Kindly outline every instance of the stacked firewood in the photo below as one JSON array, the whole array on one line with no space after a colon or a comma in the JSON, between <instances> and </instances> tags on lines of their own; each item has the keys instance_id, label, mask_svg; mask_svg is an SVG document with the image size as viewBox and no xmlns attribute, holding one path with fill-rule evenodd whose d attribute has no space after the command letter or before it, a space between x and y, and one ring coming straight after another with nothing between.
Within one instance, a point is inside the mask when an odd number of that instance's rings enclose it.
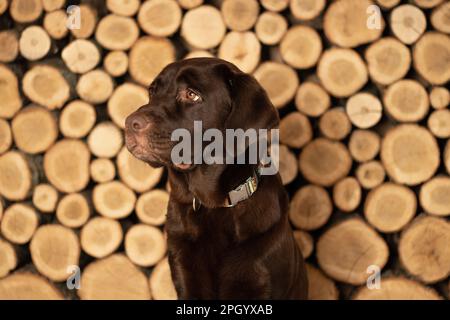
<instances>
[{"instance_id":1,"label":"stacked firewood","mask_svg":"<svg viewBox=\"0 0 450 320\"><path fill-rule=\"evenodd\" d=\"M298 244L307 262L310 299L449 299L450 286L450 119L448 82L450 78L450 2L443 0L259 0L232 0L214 1L192 0L81 0L0 0L0 299L22 298L51 299L176 299L167 259L164 229L168 201L167 178L162 169L154 169L131 156L124 145L123 129L126 116L148 101L147 87L164 66L179 59L212 55L233 62L242 70L255 75L280 113L280 175L291 197L289 215Z\"/></svg>"}]
</instances>

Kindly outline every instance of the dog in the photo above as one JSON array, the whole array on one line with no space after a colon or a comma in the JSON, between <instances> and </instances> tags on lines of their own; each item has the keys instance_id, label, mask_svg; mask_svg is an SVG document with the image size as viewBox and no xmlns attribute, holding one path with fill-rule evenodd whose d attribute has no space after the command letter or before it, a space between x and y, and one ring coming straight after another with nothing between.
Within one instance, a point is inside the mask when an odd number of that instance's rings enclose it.
<instances>
[{"instance_id":1,"label":"dog","mask_svg":"<svg viewBox=\"0 0 450 320\"><path fill-rule=\"evenodd\" d=\"M289 199L278 174L257 176L258 164L216 164L174 163L171 158L171 151L176 142L171 140L171 132L180 128L194 132L194 121L202 121L203 129L216 128L223 132L227 129L275 129L279 123L278 114L264 90L252 76L244 73L231 63L215 58L196 58L175 62L166 66L149 87L150 102L127 117L125 127L125 139L128 150L136 157L154 167L166 166L171 187L166 226L169 264L174 285L179 299L306 299L308 283L303 258L294 238L287 216ZM250 180L256 189L249 195L238 194L240 202L230 205L230 195Z\"/></svg>"}]
</instances>

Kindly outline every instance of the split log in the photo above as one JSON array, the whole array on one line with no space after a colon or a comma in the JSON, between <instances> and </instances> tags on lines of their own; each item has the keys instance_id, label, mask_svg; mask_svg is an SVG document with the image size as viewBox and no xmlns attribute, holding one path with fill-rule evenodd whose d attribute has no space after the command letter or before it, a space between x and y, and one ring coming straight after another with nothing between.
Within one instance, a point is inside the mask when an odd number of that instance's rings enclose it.
<instances>
[{"instance_id":1,"label":"split log","mask_svg":"<svg viewBox=\"0 0 450 320\"><path fill-rule=\"evenodd\" d=\"M140 6L140 0L106 0L106 6L108 10L118 15L130 17L135 15L138 11Z\"/></svg>"},{"instance_id":2,"label":"split log","mask_svg":"<svg viewBox=\"0 0 450 320\"><path fill-rule=\"evenodd\" d=\"M439 166L440 160L439 148L435 139L428 130L417 125L408 124L404 124L396 127L389 131L383 139L381 149L381 159L388 174L395 182L402 183L409 185L416 185L426 181L432 177Z\"/></svg>"},{"instance_id":3,"label":"split log","mask_svg":"<svg viewBox=\"0 0 450 320\"><path fill-rule=\"evenodd\" d=\"M314 240L312 236L307 232L300 230L295 230L294 233L294 237L304 259L307 259L312 253L314 249Z\"/></svg>"},{"instance_id":4,"label":"split log","mask_svg":"<svg viewBox=\"0 0 450 320\"><path fill-rule=\"evenodd\" d=\"M39 26L32 25L34 26L27 27L22 33L19 42L19 50L22 56L31 61L38 60L46 56L49 51L51 46L51 42L50 38L45 29Z\"/></svg>"},{"instance_id":5,"label":"split log","mask_svg":"<svg viewBox=\"0 0 450 320\"><path fill-rule=\"evenodd\" d=\"M206 57L211 58L209 57L214 57L214 55L208 51L202 50L195 50L191 51L187 54L186 55L183 59L188 59L202 57Z\"/></svg>"},{"instance_id":6,"label":"split log","mask_svg":"<svg viewBox=\"0 0 450 320\"><path fill-rule=\"evenodd\" d=\"M429 130L433 133L436 137L445 139L446 138L450 138L450 110L446 109L437 110L433 111L429 117L427 122Z\"/></svg>"},{"instance_id":7,"label":"split log","mask_svg":"<svg viewBox=\"0 0 450 320\"><path fill-rule=\"evenodd\" d=\"M259 3L255 0L226 0L222 2L221 9L222 16L225 24L228 28L234 31L246 31L252 28L255 24L258 17L259 11Z\"/></svg>"},{"instance_id":8,"label":"split log","mask_svg":"<svg viewBox=\"0 0 450 320\"><path fill-rule=\"evenodd\" d=\"M401 41L406 44L410 45L416 42L424 32L427 24L425 15L421 10L414 6L409 4L404 4L393 9L391 13L390 20L390 26L395 36Z\"/></svg>"},{"instance_id":9,"label":"split log","mask_svg":"<svg viewBox=\"0 0 450 320\"><path fill-rule=\"evenodd\" d=\"M450 2L446 2L434 9L431 15L430 20L433 27L438 31L445 33L450 33L450 20L448 14L450 10Z\"/></svg>"},{"instance_id":10,"label":"split log","mask_svg":"<svg viewBox=\"0 0 450 320\"><path fill-rule=\"evenodd\" d=\"M332 213L333 207L330 197L324 188L314 185L308 185L299 189L295 194L291 201L289 211L289 216L290 220L295 227L304 230L315 230L323 226L329 219Z\"/></svg>"},{"instance_id":11,"label":"split log","mask_svg":"<svg viewBox=\"0 0 450 320\"><path fill-rule=\"evenodd\" d=\"M370 227L361 219L356 218L352 218L343 221L333 226L322 234L319 239L316 246L316 256L321 269L334 279L346 283L357 285L365 283L370 274L367 273L367 268L372 265L377 265L381 270L387 262L389 253L388 247L384 240Z\"/></svg>"},{"instance_id":12,"label":"split log","mask_svg":"<svg viewBox=\"0 0 450 320\"><path fill-rule=\"evenodd\" d=\"M17 267L18 261L14 246L10 243L8 241L2 240L0 237L0 279L5 277L6 276ZM1 281L0 283L0 289L1 287ZM0 292L0 296L1 298L1 294ZM1 288L0 291L1 293Z\"/></svg>"},{"instance_id":13,"label":"split log","mask_svg":"<svg viewBox=\"0 0 450 320\"><path fill-rule=\"evenodd\" d=\"M325 7L326 1L324 0L294 0L290 2L290 10L294 18L301 20L311 20L319 16Z\"/></svg>"},{"instance_id":14,"label":"split log","mask_svg":"<svg viewBox=\"0 0 450 320\"><path fill-rule=\"evenodd\" d=\"M177 0L180 6L184 9L192 9L201 5L202 3L203 5L203 0Z\"/></svg>"},{"instance_id":15,"label":"split log","mask_svg":"<svg viewBox=\"0 0 450 320\"><path fill-rule=\"evenodd\" d=\"M36 154L46 151L56 140L58 136L58 127L54 116L48 109L38 106L32 105L23 109L18 113L15 116L12 121L11 126L12 132L16 146L23 151L30 154Z\"/></svg>"},{"instance_id":16,"label":"split log","mask_svg":"<svg viewBox=\"0 0 450 320\"><path fill-rule=\"evenodd\" d=\"M12 141L12 134L11 129L9 124L6 120L2 119L0 119L0 154L4 153L5 152L11 147Z\"/></svg>"},{"instance_id":17,"label":"split log","mask_svg":"<svg viewBox=\"0 0 450 320\"><path fill-rule=\"evenodd\" d=\"M115 219L119 219L124 218L130 215L134 208L136 200L136 196L132 190L122 183L118 181L112 181L96 185L93 190L92 200L95 208L102 216Z\"/></svg>"},{"instance_id":18,"label":"split log","mask_svg":"<svg viewBox=\"0 0 450 320\"><path fill-rule=\"evenodd\" d=\"M140 28L146 33L158 37L165 37L173 35L178 29L181 23L182 16L182 12L178 4L175 0L154 0L152 1L145 1L140 7L137 18Z\"/></svg>"},{"instance_id":19,"label":"split log","mask_svg":"<svg viewBox=\"0 0 450 320\"><path fill-rule=\"evenodd\" d=\"M12 0L10 4L10 14L14 21L21 23L29 23L34 21L38 19L41 15L43 11L43 8L41 0Z\"/></svg>"},{"instance_id":20,"label":"split log","mask_svg":"<svg viewBox=\"0 0 450 320\"><path fill-rule=\"evenodd\" d=\"M153 270L150 276L149 280L149 284L153 300L177 300L177 294L172 279L170 267L167 258L165 258L159 262Z\"/></svg>"},{"instance_id":21,"label":"split log","mask_svg":"<svg viewBox=\"0 0 450 320\"><path fill-rule=\"evenodd\" d=\"M94 33L97 23L97 14L95 10L90 6L86 4L82 4L79 6L80 12L80 23L79 28L71 28L70 31L76 38L82 39L86 39L90 37Z\"/></svg>"},{"instance_id":22,"label":"split log","mask_svg":"<svg viewBox=\"0 0 450 320\"><path fill-rule=\"evenodd\" d=\"M401 122L417 122L424 118L427 114L429 109L429 102L428 95L424 87L418 82L414 80L405 79L397 82L388 87L383 97L383 100L386 112L394 119Z\"/></svg>"},{"instance_id":23,"label":"split log","mask_svg":"<svg viewBox=\"0 0 450 320\"><path fill-rule=\"evenodd\" d=\"M433 215L442 216L446 216L450 215L450 178L447 176L436 176L421 186L419 197L422 208L428 213Z\"/></svg>"},{"instance_id":24,"label":"split log","mask_svg":"<svg viewBox=\"0 0 450 320\"><path fill-rule=\"evenodd\" d=\"M90 175L92 179L96 182L101 183L108 182L113 180L116 174L116 170L113 161L109 159L105 158L99 158L93 160L90 165Z\"/></svg>"},{"instance_id":25,"label":"split log","mask_svg":"<svg viewBox=\"0 0 450 320\"><path fill-rule=\"evenodd\" d=\"M381 37L385 24L382 15L377 15L371 18L374 20L374 27L369 28L368 24L371 20L367 13L368 8L374 3L369 0L339 0L331 3L325 12L323 26L326 37L333 43L341 47L350 48L371 42ZM352 32L347 31L352 29Z\"/></svg>"},{"instance_id":26,"label":"split log","mask_svg":"<svg viewBox=\"0 0 450 320\"><path fill-rule=\"evenodd\" d=\"M33 191L32 201L34 206L41 212L46 213L54 213L58 200L58 193L56 189L49 184L43 183L36 186Z\"/></svg>"},{"instance_id":27,"label":"split log","mask_svg":"<svg viewBox=\"0 0 450 320\"><path fill-rule=\"evenodd\" d=\"M118 172L120 178L127 186L140 193L147 191L154 187L160 180L162 176L163 172L163 168L153 168L146 163L136 158L124 147L123 147L116 159L116 164Z\"/></svg>"},{"instance_id":28,"label":"split log","mask_svg":"<svg viewBox=\"0 0 450 320\"><path fill-rule=\"evenodd\" d=\"M97 47L90 41L82 39L78 39L69 43L61 52L61 56L66 65L71 72L83 74L95 68L100 60L100 53Z\"/></svg>"},{"instance_id":29,"label":"split log","mask_svg":"<svg viewBox=\"0 0 450 320\"><path fill-rule=\"evenodd\" d=\"M165 66L175 61L175 49L172 43L167 38L158 38L147 36L145 36L138 39L129 52L129 73L134 80L147 88L150 84Z\"/></svg>"},{"instance_id":30,"label":"split log","mask_svg":"<svg viewBox=\"0 0 450 320\"><path fill-rule=\"evenodd\" d=\"M334 140L341 140L345 138L350 133L352 128L351 123L348 117L343 108L332 108L324 113L321 117L319 121L319 128L322 134L327 138Z\"/></svg>"},{"instance_id":31,"label":"split log","mask_svg":"<svg viewBox=\"0 0 450 320\"><path fill-rule=\"evenodd\" d=\"M3 237L12 243L21 245L29 242L35 232L37 227L39 223L37 214L34 209L30 206L22 203L15 203L7 208L4 213L3 217L1 221L1 233Z\"/></svg>"},{"instance_id":32,"label":"split log","mask_svg":"<svg viewBox=\"0 0 450 320\"><path fill-rule=\"evenodd\" d=\"M364 213L368 222L378 230L384 233L390 233L399 231L405 227L413 218L416 212L417 206L417 202L416 197L413 191L405 186L392 183L385 183L370 191L366 199L364 206Z\"/></svg>"},{"instance_id":33,"label":"split log","mask_svg":"<svg viewBox=\"0 0 450 320\"><path fill-rule=\"evenodd\" d=\"M350 49L332 48L323 52L318 65L317 74L326 90L333 95L337 97L348 97L360 90L368 80L368 72L366 66L361 58L356 51Z\"/></svg>"},{"instance_id":34,"label":"split log","mask_svg":"<svg viewBox=\"0 0 450 320\"><path fill-rule=\"evenodd\" d=\"M100 69L96 69L88 72L84 74L80 77L76 86L76 90L79 96L84 100L90 103L95 104L100 104L106 102L113 92L114 84L112 79L110 75L104 71Z\"/></svg>"},{"instance_id":35,"label":"split log","mask_svg":"<svg viewBox=\"0 0 450 320\"><path fill-rule=\"evenodd\" d=\"M279 12L282 11L287 8L289 4L289 0L260 0L262 6L267 10L275 12Z\"/></svg>"},{"instance_id":36,"label":"split log","mask_svg":"<svg viewBox=\"0 0 450 320\"><path fill-rule=\"evenodd\" d=\"M449 173L450 175L450 141L447 141L447 143L444 152L444 159L443 157L444 164L446 168L448 174Z\"/></svg>"},{"instance_id":37,"label":"split log","mask_svg":"<svg viewBox=\"0 0 450 320\"><path fill-rule=\"evenodd\" d=\"M299 167L304 177L311 182L323 186L330 186L337 182L348 174L351 168L352 162L349 152L341 142L333 142L324 138L319 138L314 140L305 146L302 151L299 158Z\"/></svg>"},{"instance_id":38,"label":"split log","mask_svg":"<svg viewBox=\"0 0 450 320\"><path fill-rule=\"evenodd\" d=\"M320 85L313 82L303 82L298 88L295 99L295 104L297 109L306 115L312 117L317 117L323 114L330 106L331 102L329 94L323 89Z\"/></svg>"},{"instance_id":39,"label":"split log","mask_svg":"<svg viewBox=\"0 0 450 320\"><path fill-rule=\"evenodd\" d=\"M90 133L88 137L87 142L89 148L92 154L98 157L112 158L117 155L122 147L123 143L123 136L121 131L114 123L107 121L97 124Z\"/></svg>"},{"instance_id":40,"label":"split log","mask_svg":"<svg viewBox=\"0 0 450 320\"><path fill-rule=\"evenodd\" d=\"M70 138L81 138L86 136L91 130L95 123L96 119L96 112L93 106L90 104L81 100L74 100L67 104L64 108L60 114L59 121L59 127L61 132L65 137Z\"/></svg>"},{"instance_id":41,"label":"split log","mask_svg":"<svg viewBox=\"0 0 450 320\"><path fill-rule=\"evenodd\" d=\"M119 222L115 220L103 217L94 217L85 224L81 230L80 237L81 246L84 252L93 257L98 258L103 258L111 254L116 251L122 242L123 238L123 233L122 228Z\"/></svg>"},{"instance_id":42,"label":"split log","mask_svg":"<svg viewBox=\"0 0 450 320\"><path fill-rule=\"evenodd\" d=\"M355 210L360 204L362 196L361 187L357 179L353 177L346 177L341 180L334 185L333 190L333 201L337 208L342 211L347 212L351 212Z\"/></svg>"},{"instance_id":43,"label":"split log","mask_svg":"<svg viewBox=\"0 0 450 320\"><path fill-rule=\"evenodd\" d=\"M347 100L346 107L346 111L351 122L357 127L362 129L366 129L370 128L374 126L381 120L382 116L382 105L379 99L375 96L371 94L365 92L361 92L352 96Z\"/></svg>"},{"instance_id":44,"label":"split log","mask_svg":"<svg viewBox=\"0 0 450 320\"><path fill-rule=\"evenodd\" d=\"M226 32L226 27L220 11L214 7L209 5L203 5L188 11L183 17L181 29L181 35L187 43L188 45L198 49L208 49L213 48L220 44Z\"/></svg>"},{"instance_id":45,"label":"split log","mask_svg":"<svg viewBox=\"0 0 450 320\"><path fill-rule=\"evenodd\" d=\"M62 8L65 4L66 0L42 0L42 4L45 11L49 12L57 10Z\"/></svg>"},{"instance_id":46,"label":"split log","mask_svg":"<svg viewBox=\"0 0 450 320\"><path fill-rule=\"evenodd\" d=\"M308 276L308 300L337 300L339 296L339 292L334 282L324 274L321 270L316 268L312 265L310 263L306 263L306 269Z\"/></svg>"},{"instance_id":47,"label":"split log","mask_svg":"<svg viewBox=\"0 0 450 320\"><path fill-rule=\"evenodd\" d=\"M67 13L63 10L55 10L57 11L48 12L45 16L43 22L44 29L45 29L51 38L58 40L62 39L67 36L69 30L67 27Z\"/></svg>"},{"instance_id":48,"label":"split log","mask_svg":"<svg viewBox=\"0 0 450 320\"><path fill-rule=\"evenodd\" d=\"M447 107L449 105L450 101L450 94L449 90L443 87L433 87L433 88L430 93L429 98L431 105L434 109L443 109Z\"/></svg>"},{"instance_id":49,"label":"split log","mask_svg":"<svg viewBox=\"0 0 450 320\"><path fill-rule=\"evenodd\" d=\"M150 299L150 291L148 281L144 274L126 257L122 254L115 254L105 258L94 261L85 268L81 278L81 283L83 284L78 292L79 297L83 300L96 300L100 299L115 300L146 300Z\"/></svg>"},{"instance_id":50,"label":"split log","mask_svg":"<svg viewBox=\"0 0 450 320\"><path fill-rule=\"evenodd\" d=\"M22 100L20 96L17 77L6 65L0 64L0 95L2 98L2 108L0 108L0 117L5 118L12 118L17 111L22 107Z\"/></svg>"},{"instance_id":51,"label":"split log","mask_svg":"<svg viewBox=\"0 0 450 320\"><path fill-rule=\"evenodd\" d=\"M0 15L2 15L8 8L9 1L7 0L0 0Z\"/></svg>"},{"instance_id":52,"label":"split log","mask_svg":"<svg viewBox=\"0 0 450 320\"><path fill-rule=\"evenodd\" d=\"M295 71L287 65L275 62L268 61L261 63L253 75L266 91L271 101L276 108L281 108L294 98L299 84L299 80Z\"/></svg>"},{"instance_id":53,"label":"split log","mask_svg":"<svg viewBox=\"0 0 450 320\"><path fill-rule=\"evenodd\" d=\"M450 239L450 224L445 220L441 218L428 216L420 216L414 220L410 226L402 232L398 247L400 260L402 264L408 272L426 283L434 283L448 277L450 273Z\"/></svg>"},{"instance_id":54,"label":"split log","mask_svg":"<svg viewBox=\"0 0 450 320\"><path fill-rule=\"evenodd\" d=\"M446 83L450 80L450 39L448 35L436 32L426 32L416 44L413 51L413 60L415 69L425 80L434 85L442 85Z\"/></svg>"},{"instance_id":55,"label":"split log","mask_svg":"<svg viewBox=\"0 0 450 320\"><path fill-rule=\"evenodd\" d=\"M312 140L313 134L311 125L308 118L299 112L292 112L286 116L282 119L279 126L280 134L280 142L283 144L293 148L301 148L307 143Z\"/></svg>"},{"instance_id":56,"label":"split log","mask_svg":"<svg viewBox=\"0 0 450 320\"><path fill-rule=\"evenodd\" d=\"M395 277L394 276L387 278L383 277L381 288L374 290L364 286L359 289L353 297L354 300L438 300L442 299L434 289L427 287L413 280L403 277Z\"/></svg>"},{"instance_id":57,"label":"split log","mask_svg":"<svg viewBox=\"0 0 450 320\"><path fill-rule=\"evenodd\" d=\"M356 176L359 182L363 188L368 189L372 189L380 185L385 179L386 174L385 170L383 166L378 160L373 160L360 164L356 170Z\"/></svg>"},{"instance_id":58,"label":"split log","mask_svg":"<svg viewBox=\"0 0 450 320\"><path fill-rule=\"evenodd\" d=\"M378 4L384 8L385 9L390 9L396 6L400 3L401 0L376 0L377 4Z\"/></svg>"},{"instance_id":59,"label":"split log","mask_svg":"<svg viewBox=\"0 0 450 320\"><path fill-rule=\"evenodd\" d=\"M97 26L95 34L95 38L102 47L111 50L126 50L130 49L139 37L139 29L135 21L131 18L110 14L100 20Z\"/></svg>"},{"instance_id":60,"label":"split log","mask_svg":"<svg viewBox=\"0 0 450 320\"><path fill-rule=\"evenodd\" d=\"M28 272L26 273L15 273L1 280L0 281L0 300L60 300L64 298L62 294L53 284L43 277Z\"/></svg>"},{"instance_id":61,"label":"split log","mask_svg":"<svg viewBox=\"0 0 450 320\"><path fill-rule=\"evenodd\" d=\"M153 266L165 256L167 250L166 243L163 233L158 228L143 224L136 224L130 228L125 236L125 252L129 259L135 264L142 267L148 267Z\"/></svg>"},{"instance_id":62,"label":"split log","mask_svg":"<svg viewBox=\"0 0 450 320\"><path fill-rule=\"evenodd\" d=\"M285 34L288 28L288 24L285 18L280 14L273 12L266 11L259 16L255 26L255 31L256 35L261 42L266 45L275 45L279 43Z\"/></svg>"},{"instance_id":63,"label":"split log","mask_svg":"<svg viewBox=\"0 0 450 320\"><path fill-rule=\"evenodd\" d=\"M106 71L112 76L114 77L118 77L123 75L127 72L128 68L128 55L123 51L110 51L105 57L103 62L103 66Z\"/></svg>"},{"instance_id":64,"label":"split log","mask_svg":"<svg viewBox=\"0 0 450 320\"><path fill-rule=\"evenodd\" d=\"M30 252L33 263L37 270L43 275L56 282L64 281L71 275L67 271L68 266L79 265L80 247L78 238L72 230L60 225L43 225L37 229L30 244Z\"/></svg>"},{"instance_id":65,"label":"split log","mask_svg":"<svg viewBox=\"0 0 450 320\"><path fill-rule=\"evenodd\" d=\"M351 135L348 145L349 151L354 160L361 162L365 162L374 159L378 154L380 150L381 140L380 136L376 132L369 130L354 130Z\"/></svg>"},{"instance_id":66,"label":"split log","mask_svg":"<svg viewBox=\"0 0 450 320\"><path fill-rule=\"evenodd\" d=\"M164 224L166 220L168 204L169 202L169 195L167 191L155 189L141 194L137 200L135 211L138 218L141 222L147 224L155 226L160 226Z\"/></svg>"},{"instance_id":67,"label":"split log","mask_svg":"<svg viewBox=\"0 0 450 320\"><path fill-rule=\"evenodd\" d=\"M91 214L91 210L86 197L79 193L72 193L64 196L58 204L56 211L56 216L59 222L63 225L70 228L78 228L84 225L88 220Z\"/></svg>"},{"instance_id":68,"label":"split log","mask_svg":"<svg viewBox=\"0 0 450 320\"><path fill-rule=\"evenodd\" d=\"M404 77L409 70L411 63L411 55L408 47L399 41L392 37L386 37L388 38L383 38L371 44L367 49L365 53L365 58L368 65L368 70L372 80L383 85L388 85Z\"/></svg>"},{"instance_id":69,"label":"split log","mask_svg":"<svg viewBox=\"0 0 450 320\"><path fill-rule=\"evenodd\" d=\"M33 171L24 155L16 151L9 151L0 156L0 195L9 200L14 201L24 200L28 196L33 184Z\"/></svg>"},{"instance_id":70,"label":"split log","mask_svg":"<svg viewBox=\"0 0 450 320\"><path fill-rule=\"evenodd\" d=\"M147 90L143 87L130 82L126 82L116 88L107 103L108 114L110 117L121 129L125 129L125 121L126 117L142 106L149 102L149 95Z\"/></svg>"},{"instance_id":71,"label":"split log","mask_svg":"<svg viewBox=\"0 0 450 320\"><path fill-rule=\"evenodd\" d=\"M252 73L260 62L261 52L261 45L255 34L252 32L234 32L234 31L227 34L222 41L218 51L218 57L221 59L226 60L234 64L242 71L246 73Z\"/></svg>"},{"instance_id":72,"label":"split log","mask_svg":"<svg viewBox=\"0 0 450 320\"><path fill-rule=\"evenodd\" d=\"M17 34L15 31L11 30L0 31L0 62L6 63L14 61L17 57L19 52L19 44Z\"/></svg>"},{"instance_id":73,"label":"split log","mask_svg":"<svg viewBox=\"0 0 450 320\"><path fill-rule=\"evenodd\" d=\"M33 102L51 109L61 108L70 97L70 86L57 68L47 65L37 65L26 72L23 78L22 84L22 88L26 96Z\"/></svg>"},{"instance_id":74,"label":"split log","mask_svg":"<svg viewBox=\"0 0 450 320\"><path fill-rule=\"evenodd\" d=\"M298 169L297 160L295 154L287 147L283 145L280 145L279 150L279 173L281 177L282 183L284 186L294 181L298 174Z\"/></svg>"},{"instance_id":75,"label":"split log","mask_svg":"<svg viewBox=\"0 0 450 320\"><path fill-rule=\"evenodd\" d=\"M284 61L291 66L298 69L307 69L316 65L322 52L322 44L320 36L316 30L307 26L297 25L289 29L281 41L280 46L280 53Z\"/></svg>"},{"instance_id":76,"label":"split log","mask_svg":"<svg viewBox=\"0 0 450 320\"><path fill-rule=\"evenodd\" d=\"M62 139L55 144L44 154L44 168L45 174L49 182L59 191L68 193L73 192L78 192L84 189L87 185L89 181L89 171L90 153L88 148L82 141L73 139Z\"/></svg>"},{"instance_id":77,"label":"split log","mask_svg":"<svg viewBox=\"0 0 450 320\"><path fill-rule=\"evenodd\" d=\"M414 0L415 4L420 7L423 8L427 9L432 8L442 3L445 0Z\"/></svg>"}]
</instances>

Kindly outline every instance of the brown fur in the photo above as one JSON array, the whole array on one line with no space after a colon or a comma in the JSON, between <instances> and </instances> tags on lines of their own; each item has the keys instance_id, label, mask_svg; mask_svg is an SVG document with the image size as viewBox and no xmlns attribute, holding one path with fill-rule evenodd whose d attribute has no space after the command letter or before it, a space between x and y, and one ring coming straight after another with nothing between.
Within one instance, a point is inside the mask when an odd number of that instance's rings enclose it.
<instances>
[{"instance_id":1,"label":"brown fur","mask_svg":"<svg viewBox=\"0 0 450 320\"><path fill-rule=\"evenodd\" d=\"M173 279L179 298L184 299L307 299L306 272L301 254L297 246L287 217L288 199L279 175L262 176L258 189L253 196L231 208L222 207L227 194L250 176L256 165L245 164L221 165L194 165L186 170L181 170L172 164L169 153L175 142L170 141L170 134L174 129L185 128L193 132L193 120L203 120L203 129L217 128L223 132L227 128L241 128L270 129L276 127L279 121L277 113L264 91L254 78L241 72L233 65L222 60L209 58L197 58L174 63L166 67L151 85L151 102L130 115L126 122L126 145L134 155L153 166L165 166L168 170L171 192L166 227L168 238L168 255ZM176 98L179 91L185 88L195 88L203 98L200 103L186 103ZM192 202L194 195L203 204L197 212L192 209ZM139 130L132 129L136 122Z\"/></svg>"}]
</instances>

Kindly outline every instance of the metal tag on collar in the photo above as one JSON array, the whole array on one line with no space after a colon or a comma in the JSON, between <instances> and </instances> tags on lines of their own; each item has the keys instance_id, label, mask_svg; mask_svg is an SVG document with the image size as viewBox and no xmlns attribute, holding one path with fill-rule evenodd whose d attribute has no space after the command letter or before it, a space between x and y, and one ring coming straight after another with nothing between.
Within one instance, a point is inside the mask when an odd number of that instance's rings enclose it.
<instances>
[{"instance_id":1,"label":"metal tag on collar","mask_svg":"<svg viewBox=\"0 0 450 320\"><path fill-rule=\"evenodd\" d=\"M259 180L258 175L259 174L255 172L255 175L247 179L246 184L245 184L248 190L250 196L255 192L258 186Z\"/></svg>"},{"instance_id":2,"label":"metal tag on collar","mask_svg":"<svg viewBox=\"0 0 450 320\"><path fill-rule=\"evenodd\" d=\"M236 205L238 203L249 198L252 194L256 191L258 183L258 175L256 172L254 175L250 177L241 185L228 193L229 202L230 204L226 206L228 207L232 207Z\"/></svg>"},{"instance_id":3,"label":"metal tag on collar","mask_svg":"<svg viewBox=\"0 0 450 320\"><path fill-rule=\"evenodd\" d=\"M249 196L248 188L246 187L247 183L247 182L241 185L237 188L229 192L228 197L229 195L230 206L234 206L235 205L239 202L248 198Z\"/></svg>"},{"instance_id":4,"label":"metal tag on collar","mask_svg":"<svg viewBox=\"0 0 450 320\"><path fill-rule=\"evenodd\" d=\"M192 203L193 209L194 211L198 211L199 210L201 206L201 202L200 201L195 198L197 197L193 197L193 201Z\"/></svg>"}]
</instances>

